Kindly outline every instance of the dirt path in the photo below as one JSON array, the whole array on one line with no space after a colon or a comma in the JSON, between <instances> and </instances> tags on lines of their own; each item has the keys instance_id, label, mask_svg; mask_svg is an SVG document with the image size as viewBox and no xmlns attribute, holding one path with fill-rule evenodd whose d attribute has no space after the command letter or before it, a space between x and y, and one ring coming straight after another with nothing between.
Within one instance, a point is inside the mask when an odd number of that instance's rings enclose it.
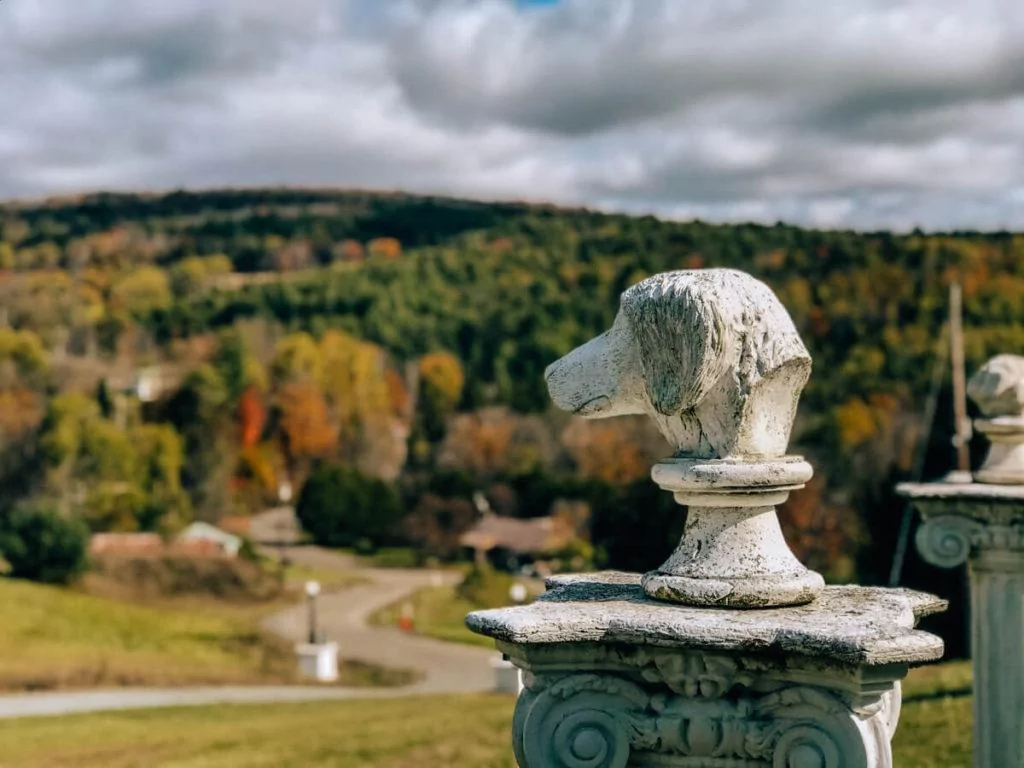
<instances>
[{"instance_id":1,"label":"dirt path","mask_svg":"<svg viewBox=\"0 0 1024 768\"><path fill-rule=\"evenodd\" d=\"M312 547L286 549L291 561L320 569L334 569L357 573L369 582L320 596L318 604L319 625L329 639L338 643L341 658L361 660L384 666L420 669L426 675L421 682L397 690L402 693L478 692L492 689L496 680L490 662L498 657L496 652L407 634L393 628L372 627L366 622L371 614L427 586L456 583L457 574L442 571L360 568L354 559ZM297 605L270 616L261 623L264 629L292 641L303 641L307 628L307 607Z\"/></svg>"}]
</instances>

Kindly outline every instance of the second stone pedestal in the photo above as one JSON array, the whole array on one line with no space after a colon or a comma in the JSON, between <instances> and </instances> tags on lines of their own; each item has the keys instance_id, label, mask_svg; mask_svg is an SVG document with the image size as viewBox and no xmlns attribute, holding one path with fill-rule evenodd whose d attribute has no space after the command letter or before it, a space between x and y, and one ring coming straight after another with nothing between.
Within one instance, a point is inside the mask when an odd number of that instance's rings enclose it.
<instances>
[{"instance_id":1,"label":"second stone pedestal","mask_svg":"<svg viewBox=\"0 0 1024 768\"><path fill-rule=\"evenodd\" d=\"M550 579L547 592L529 606L472 613L466 621L472 630L496 639L498 648L523 670L525 687L518 700L513 723L513 744L520 768L684 768L886 768L892 765L890 741L897 724L900 705L899 682L910 666L939 658L944 650L940 638L914 629L918 617L945 608L943 601L917 592L856 587L827 587L810 605L769 610L689 608L650 599L641 588L639 575L609 572Z\"/></svg>"},{"instance_id":2,"label":"second stone pedestal","mask_svg":"<svg viewBox=\"0 0 1024 768\"><path fill-rule=\"evenodd\" d=\"M915 539L918 550L927 562L947 569L967 563L970 583L971 649L974 679L974 765L978 768L999 768L1024 765L1024 485L955 484L937 483L899 485L900 493L911 500L924 519Z\"/></svg>"}]
</instances>

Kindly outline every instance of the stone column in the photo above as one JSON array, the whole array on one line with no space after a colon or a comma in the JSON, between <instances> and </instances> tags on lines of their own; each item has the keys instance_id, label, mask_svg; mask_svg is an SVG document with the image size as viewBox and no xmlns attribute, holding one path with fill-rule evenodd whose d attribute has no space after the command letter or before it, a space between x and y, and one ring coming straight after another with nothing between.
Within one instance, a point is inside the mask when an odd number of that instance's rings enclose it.
<instances>
[{"instance_id":1,"label":"stone column","mask_svg":"<svg viewBox=\"0 0 1024 768\"><path fill-rule=\"evenodd\" d=\"M944 482L900 485L898 491L912 501L924 520L916 535L916 547L927 562L947 569L967 563L970 581L971 644L974 674L975 767L992 768L1024 765L1024 415L1024 358L1003 355L991 360L970 380L968 392L985 416L974 425L992 441L989 455L974 475L974 482Z\"/></svg>"},{"instance_id":2,"label":"stone column","mask_svg":"<svg viewBox=\"0 0 1024 768\"><path fill-rule=\"evenodd\" d=\"M806 569L787 548L774 508L812 476L809 463L785 453L800 393L810 373L810 358L784 308L764 284L736 270L695 270L653 276L625 292L613 328L550 366L545 377L557 406L590 419L638 412L650 416L677 452L654 467L653 479L689 509L683 539L667 562L644 575L610 572L549 578L546 593L530 605L469 614L468 627L495 640L499 649L524 672L513 724L513 744L520 768L605 768L687 766L694 768L885 768L892 765L890 742L900 714L899 682L910 666L941 657L940 639L914 628L919 617L944 608L942 600L913 591L824 586L821 576Z\"/></svg>"}]
</instances>

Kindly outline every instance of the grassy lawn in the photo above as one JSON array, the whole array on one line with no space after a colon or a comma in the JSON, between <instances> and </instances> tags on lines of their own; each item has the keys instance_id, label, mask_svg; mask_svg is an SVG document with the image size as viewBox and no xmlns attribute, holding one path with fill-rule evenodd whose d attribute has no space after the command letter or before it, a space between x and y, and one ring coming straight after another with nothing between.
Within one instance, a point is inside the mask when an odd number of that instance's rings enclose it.
<instances>
[{"instance_id":1,"label":"grassy lawn","mask_svg":"<svg viewBox=\"0 0 1024 768\"><path fill-rule=\"evenodd\" d=\"M413 606L414 626L417 633L442 640L468 644L489 648L494 648L494 640L470 632L464 625L464 619L467 613L477 609L472 603L458 596L453 587L428 587L417 592L409 599L400 601L385 608L370 616L370 623L379 626L397 626L403 604L409 603Z\"/></svg>"},{"instance_id":2,"label":"grassy lawn","mask_svg":"<svg viewBox=\"0 0 1024 768\"><path fill-rule=\"evenodd\" d=\"M510 723L514 701L506 695L475 695L351 702L243 706L147 711L0 722L0 750L5 768L27 768L45 764L54 768L138 768L153 766L172 768L296 767L395 768L516 768L510 749ZM970 698L964 697L907 703L895 743L895 764L903 768L965 768L970 765Z\"/></svg>"},{"instance_id":3,"label":"grassy lawn","mask_svg":"<svg viewBox=\"0 0 1024 768\"><path fill-rule=\"evenodd\" d=\"M290 646L257 630L254 617L267 609L263 604L250 605L198 598L151 599L146 605L65 589L0 578L0 690L30 690L91 686L281 683L295 682L295 663ZM342 670L342 683L356 685L408 682L407 673L347 663Z\"/></svg>"}]
</instances>

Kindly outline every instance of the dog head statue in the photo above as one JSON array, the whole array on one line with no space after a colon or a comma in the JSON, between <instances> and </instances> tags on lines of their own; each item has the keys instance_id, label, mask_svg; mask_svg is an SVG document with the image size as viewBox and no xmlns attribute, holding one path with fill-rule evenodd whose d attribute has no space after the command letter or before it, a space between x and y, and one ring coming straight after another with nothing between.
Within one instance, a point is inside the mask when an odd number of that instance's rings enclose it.
<instances>
[{"instance_id":1,"label":"dog head statue","mask_svg":"<svg viewBox=\"0 0 1024 768\"><path fill-rule=\"evenodd\" d=\"M788 314L774 293L763 282L732 268L666 272L644 280L622 293L619 312L611 328L549 366L545 374L550 395L557 407L591 419L628 414L648 414L679 456L710 459L779 457L786 452L799 397L810 375L811 359Z\"/></svg>"}]
</instances>

